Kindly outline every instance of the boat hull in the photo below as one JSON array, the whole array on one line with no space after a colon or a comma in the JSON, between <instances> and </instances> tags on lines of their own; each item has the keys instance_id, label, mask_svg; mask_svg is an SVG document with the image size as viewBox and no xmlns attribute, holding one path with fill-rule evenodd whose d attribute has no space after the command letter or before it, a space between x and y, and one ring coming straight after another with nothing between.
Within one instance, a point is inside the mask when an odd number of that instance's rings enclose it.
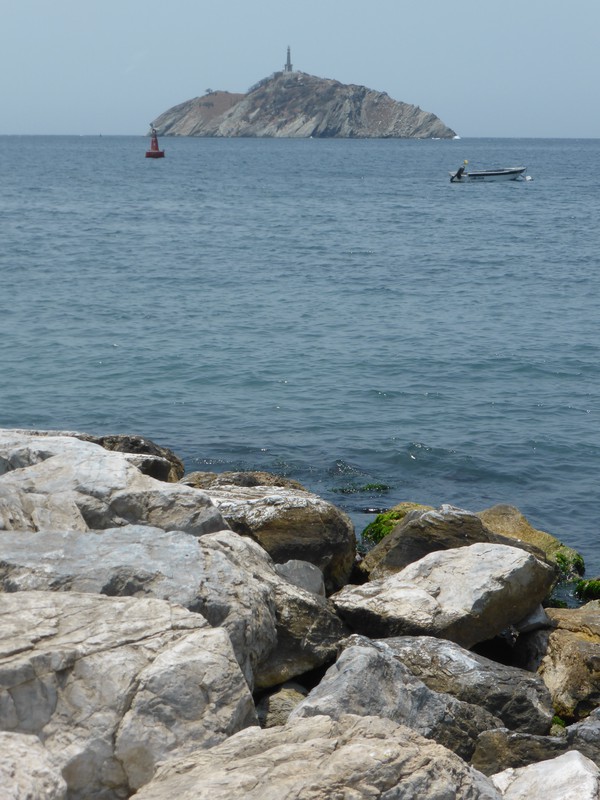
<instances>
[{"instance_id":1,"label":"boat hull","mask_svg":"<svg viewBox=\"0 0 600 800\"><path fill-rule=\"evenodd\" d=\"M487 182L512 181L520 179L525 171L527 167L516 167L512 168L469 172L464 172L460 175L455 172L450 172L450 181L454 183L479 182Z\"/></svg>"}]
</instances>

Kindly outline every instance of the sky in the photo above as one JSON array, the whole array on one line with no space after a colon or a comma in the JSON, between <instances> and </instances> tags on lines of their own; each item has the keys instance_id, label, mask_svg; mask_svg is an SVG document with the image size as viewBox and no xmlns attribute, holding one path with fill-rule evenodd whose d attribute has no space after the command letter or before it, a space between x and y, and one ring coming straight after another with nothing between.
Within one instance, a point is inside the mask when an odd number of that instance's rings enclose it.
<instances>
[{"instance_id":1,"label":"sky","mask_svg":"<svg viewBox=\"0 0 600 800\"><path fill-rule=\"evenodd\" d=\"M365 86L434 113L462 137L600 137L600 0L254 0L0 0L0 134L145 135L150 122L169 107L204 94L207 89L246 92L252 85L283 67L289 44L294 68L317 76Z\"/></svg>"}]
</instances>

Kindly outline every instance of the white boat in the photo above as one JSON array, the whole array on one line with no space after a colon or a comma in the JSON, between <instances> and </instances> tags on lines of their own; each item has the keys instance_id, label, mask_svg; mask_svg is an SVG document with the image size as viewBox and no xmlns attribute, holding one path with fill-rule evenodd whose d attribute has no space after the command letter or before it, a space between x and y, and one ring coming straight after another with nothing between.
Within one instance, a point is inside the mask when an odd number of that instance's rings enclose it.
<instances>
[{"instance_id":1,"label":"white boat","mask_svg":"<svg viewBox=\"0 0 600 800\"><path fill-rule=\"evenodd\" d=\"M488 170L467 171L468 160L459 169L454 172L450 172L450 181L454 183L479 182L492 182L514 180L520 179L525 171L527 167L513 167Z\"/></svg>"}]
</instances>

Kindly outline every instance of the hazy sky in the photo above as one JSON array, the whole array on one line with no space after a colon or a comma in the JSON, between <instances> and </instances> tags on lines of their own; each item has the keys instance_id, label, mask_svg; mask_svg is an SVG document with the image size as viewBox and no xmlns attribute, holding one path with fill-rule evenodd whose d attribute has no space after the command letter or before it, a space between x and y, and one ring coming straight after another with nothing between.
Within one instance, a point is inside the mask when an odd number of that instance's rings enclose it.
<instances>
[{"instance_id":1,"label":"hazy sky","mask_svg":"<svg viewBox=\"0 0 600 800\"><path fill-rule=\"evenodd\" d=\"M283 66L289 43L295 68L314 75L367 86L434 113L462 136L600 137L600 0L255 0L0 0L0 134L145 134L149 122L171 106L205 93L207 88L241 92Z\"/></svg>"}]
</instances>

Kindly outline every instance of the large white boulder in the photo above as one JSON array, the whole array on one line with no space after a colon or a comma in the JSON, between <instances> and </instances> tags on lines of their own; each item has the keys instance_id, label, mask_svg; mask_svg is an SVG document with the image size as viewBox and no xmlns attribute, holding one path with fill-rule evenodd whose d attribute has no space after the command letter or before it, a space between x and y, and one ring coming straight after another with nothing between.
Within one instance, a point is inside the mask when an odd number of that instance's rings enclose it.
<instances>
[{"instance_id":1,"label":"large white boulder","mask_svg":"<svg viewBox=\"0 0 600 800\"><path fill-rule=\"evenodd\" d=\"M196 748L211 746L257 721L253 701L224 629L212 629L201 616L160 600L136 598L112 598L91 594L34 591L0 594L0 725L6 731L37 735L62 770L71 800L121 797L151 778L157 762L172 754L187 754Z\"/></svg>"},{"instance_id":2,"label":"large white boulder","mask_svg":"<svg viewBox=\"0 0 600 800\"><path fill-rule=\"evenodd\" d=\"M504 800L531 800L535 799L552 800L597 800L600 796L600 771L594 762L576 751L570 751L554 759L540 762L516 769L510 768L491 776L491 780L501 793Z\"/></svg>"},{"instance_id":3,"label":"large white boulder","mask_svg":"<svg viewBox=\"0 0 600 800\"><path fill-rule=\"evenodd\" d=\"M245 730L210 750L198 751L187 758L171 760L158 769L154 779L139 791L135 800L164 800L169 797L181 800L333 800L367 800L371 798L414 798L420 800L501 800L501 795L484 776L471 768L457 756L439 745L423 738L406 727L378 717L361 717L347 715L338 720L323 716L297 720L282 727Z\"/></svg>"},{"instance_id":4,"label":"large white boulder","mask_svg":"<svg viewBox=\"0 0 600 800\"><path fill-rule=\"evenodd\" d=\"M90 592L114 596L154 597L171 601L201 614L211 625L224 627L229 634L237 659L251 688L273 686L334 659L337 644L348 632L325 598L297 587L279 574L268 554L256 542L227 530L197 538L185 533L138 525L95 531L42 532L25 534L12 531L0 532L0 591L47 590Z\"/></svg>"},{"instance_id":5,"label":"large white boulder","mask_svg":"<svg viewBox=\"0 0 600 800\"><path fill-rule=\"evenodd\" d=\"M346 586L330 598L338 612L355 632L372 637L386 637L400 635L431 635L449 639L467 648L479 642L492 638L510 626L516 624L535 609L547 594L554 580L554 569L523 550L499 544L478 543L469 546L431 553L387 578L356 586Z\"/></svg>"},{"instance_id":6,"label":"large white boulder","mask_svg":"<svg viewBox=\"0 0 600 800\"><path fill-rule=\"evenodd\" d=\"M139 457L107 450L98 444L63 435L37 435L24 431L0 429L0 530L36 531L41 530L83 530L107 528L133 523L152 525L166 530L176 529L199 536L229 527L206 493L181 484L165 483L142 473L135 464Z\"/></svg>"}]
</instances>

